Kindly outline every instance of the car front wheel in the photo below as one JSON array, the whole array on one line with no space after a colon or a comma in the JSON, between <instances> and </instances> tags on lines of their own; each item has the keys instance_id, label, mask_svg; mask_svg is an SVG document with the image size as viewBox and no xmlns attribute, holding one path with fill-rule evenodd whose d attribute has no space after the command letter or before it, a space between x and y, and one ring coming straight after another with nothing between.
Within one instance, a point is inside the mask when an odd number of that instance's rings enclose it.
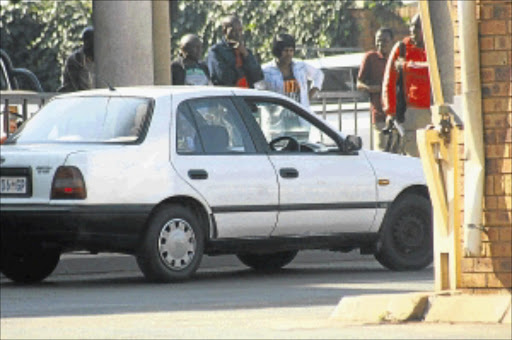
<instances>
[{"instance_id":1,"label":"car front wheel","mask_svg":"<svg viewBox=\"0 0 512 340\"><path fill-rule=\"evenodd\" d=\"M295 251L287 251L272 253L265 254L245 253L240 253L236 255L242 263L256 270L261 271L270 271L279 269L290 263L297 255L298 251L294 250Z\"/></svg>"},{"instance_id":2,"label":"car front wheel","mask_svg":"<svg viewBox=\"0 0 512 340\"><path fill-rule=\"evenodd\" d=\"M19 247L10 247L2 250L1 263L2 273L8 278L15 282L22 283L33 283L42 281L52 273L57 266L60 259L60 250L52 248L45 248L38 244L27 244Z\"/></svg>"},{"instance_id":3,"label":"car front wheel","mask_svg":"<svg viewBox=\"0 0 512 340\"><path fill-rule=\"evenodd\" d=\"M170 282L183 280L189 278L197 269L200 263L204 249L204 232L198 220L191 210L179 205L164 205L157 210L151 219L145 236L137 255L137 262L140 269L148 280L158 282Z\"/></svg>"},{"instance_id":4,"label":"car front wheel","mask_svg":"<svg viewBox=\"0 0 512 340\"><path fill-rule=\"evenodd\" d=\"M411 270L419 270L427 266L432 263L433 253L432 212L430 201L426 198L422 196L414 194L409 194L404 196L392 205L383 222L380 232L380 236L375 257L381 264L389 269L398 271Z\"/></svg>"}]
</instances>

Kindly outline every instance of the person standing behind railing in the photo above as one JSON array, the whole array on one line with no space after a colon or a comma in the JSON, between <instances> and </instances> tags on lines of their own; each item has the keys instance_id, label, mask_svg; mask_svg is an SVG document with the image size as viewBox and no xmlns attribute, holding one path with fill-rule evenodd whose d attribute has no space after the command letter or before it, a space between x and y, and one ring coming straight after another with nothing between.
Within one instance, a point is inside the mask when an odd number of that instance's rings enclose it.
<instances>
[{"instance_id":1,"label":"person standing behind railing","mask_svg":"<svg viewBox=\"0 0 512 340\"><path fill-rule=\"evenodd\" d=\"M86 27L82 32L82 36L83 46L76 50L67 58L64 69L63 76L63 85L57 89L57 92L70 92L90 89L94 87L95 80L94 65L94 31L92 27Z\"/></svg>"},{"instance_id":2,"label":"person standing behind railing","mask_svg":"<svg viewBox=\"0 0 512 340\"><path fill-rule=\"evenodd\" d=\"M15 132L21 124L22 122L22 116L19 114L10 110L7 112L3 112L3 114L7 114L8 116L8 124L9 136ZM6 133L3 131L1 131L0 144L2 144L6 141L8 137ZM0 118L3 119L3 116Z\"/></svg>"},{"instance_id":3,"label":"person standing behind railing","mask_svg":"<svg viewBox=\"0 0 512 340\"><path fill-rule=\"evenodd\" d=\"M211 85L208 67L200 58L202 54L202 43L198 36L191 34L187 34L180 39L180 46L179 57L171 62L172 85Z\"/></svg>"},{"instance_id":4,"label":"person standing behind railing","mask_svg":"<svg viewBox=\"0 0 512 340\"><path fill-rule=\"evenodd\" d=\"M223 37L221 41L210 48L207 58L207 62L211 78L213 84L219 86L231 86L245 88L253 88L255 83L263 79L261 67L252 52L245 46L243 26L239 18L233 15L222 19L222 27Z\"/></svg>"},{"instance_id":5,"label":"person standing behind railing","mask_svg":"<svg viewBox=\"0 0 512 340\"><path fill-rule=\"evenodd\" d=\"M402 138L403 150L406 154L415 157L419 156L416 139L416 130L431 124L431 114L430 110L431 100L431 93L429 73L426 51L424 45L422 27L420 15L416 14L411 20L409 29L411 34L395 45L389 57L384 75L382 102L383 108L387 115L386 121L395 120L402 125L405 133ZM397 96L401 91L396 90L398 86L403 86L403 96ZM400 105L401 101L406 105ZM398 80L402 78L402 83Z\"/></svg>"},{"instance_id":6,"label":"person standing behind railing","mask_svg":"<svg viewBox=\"0 0 512 340\"><path fill-rule=\"evenodd\" d=\"M295 100L309 109L311 99L318 93L322 86L324 78L324 73L313 66L302 61L298 61L293 59L295 51L295 41L294 37L288 34L282 33L275 36L273 42L272 53L276 59L263 66L264 80L256 84L256 88L264 90L269 90L283 94ZM311 88L308 90L308 80L311 80Z\"/></svg>"},{"instance_id":7,"label":"person standing behind railing","mask_svg":"<svg viewBox=\"0 0 512 340\"><path fill-rule=\"evenodd\" d=\"M375 45L376 49L366 53L364 57L358 74L357 85L357 90L368 92L370 97L370 108L372 123L372 132L374 136L373 149L381 151L386 149L386 136L383 131L386 126L386 115L383 110L381 102L382 84L387 61L392 45L394 36L392 30L388 28L381 28L376 32L375 39Z\"/></svg>"}]
</instances>

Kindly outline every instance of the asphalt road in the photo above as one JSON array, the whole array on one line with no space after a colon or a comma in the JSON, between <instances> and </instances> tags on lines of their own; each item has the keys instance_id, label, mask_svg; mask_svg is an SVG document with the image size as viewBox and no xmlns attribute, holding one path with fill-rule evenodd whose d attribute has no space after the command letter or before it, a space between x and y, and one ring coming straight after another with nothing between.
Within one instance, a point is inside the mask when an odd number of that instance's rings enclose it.
<instances>
[{"instance_id":1,"label":"asphalt road","mask_svg":"<svg viewBox=\"0 0 512 340\"><path fill-rule=\"evenodd\" d=\"M311 251L303 253L285 269L271 274L256 273L239 264L233 256L206 258L194 278L186 282L170 284L147 283L135 267L129 267L131 258L102 256L112 264L117 261L125 262L123 268L106 272L99 267L100 260L88 270L80 272L71 269L80 261L86 261L87 257L66 256L58 271L41 284L29 286L17 285L2 278L0 294L1 319L0 320L0 339L23 338L194 338L200 339L231 338L424 338L450 339L455 338L510 339L510 325L462 325L411 323L400 325L344 325L328 319L341 297L353 295L429 291L433 290L433 267L417 272L392 272L385 269L369 256L361 256L354 253L344 254Z\"/></svg>"}]
</instances>

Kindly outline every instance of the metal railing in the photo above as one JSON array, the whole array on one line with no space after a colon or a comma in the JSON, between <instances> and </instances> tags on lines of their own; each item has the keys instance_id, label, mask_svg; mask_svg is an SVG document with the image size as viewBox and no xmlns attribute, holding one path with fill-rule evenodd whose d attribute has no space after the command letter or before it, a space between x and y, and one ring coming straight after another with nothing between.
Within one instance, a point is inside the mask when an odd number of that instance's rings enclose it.
<instances>
[{"instance_id":1,"label":"metal railing","mask_svg":"<svg viewBox=\"0 0 512 340\"><path fill-rule=\"evenodd\" d=\"M336 126L339 131L343 131L343 115L352 114L352 118L354 134L358 135L360 125L359 122L359 113L363 111L370 115L369 108L369 100L367 95L358 91L330 92L323 91L318 93L316 98L311 101L311 107L313 111L322 117L322 119L327 120L329 115L336 115L337 122ZM373 149L373 130L371 124L371 117L369 117L368 127L369 131L369 149ZM328 105L332 106L336 105L336 110L328 109ZM367 108L362 108L360 104L368 104ZM347 104L351 107L349 109L342 107ZM319 105L321 105L321 109L319 109Z\"/></svg>"},{"instance_id":2,"label":"metal railing","mask_svg":"<svg viewBox=\"0 0 512 340\"><path fill-rule=\"evenodd\" d=\"M317 97L311 101L311 109L327 121L329 115L335 115L337 120L336 126L339 131L343 131L343 115L352 114L353 128L354 132L357 136L360 125L359 122L359 115L361 111L367 112L367 108L362 108L360 104L368 104L368 97L363 93L357 91L329 92L324 91L318 93ZM11 105L21 106L21 119L24 121L29 118L52 97L58 94L53 92L41 92L37 93L29 91L2 91L0 95L0 102L2 106L2 111L3 129L6 135L9 136L9 115L5 114ZM370 149L373 149L373 132L371 126L371 118L368 127L369 129ZM336 110L332 110L327 107L336 105ZM347 105L351 107L348 109L342 107Z\"/></svg>"},{"instance_id":3,"label":"metal railing","mask_svg":"<svg viewBox=\"0 0 512 340\"><path fill-rule=\"evenodd\" d=\"M52 92L36 92L15 90L17 91L2 91L0 95L0 105L2 105L2 110L1 110L3 125L3 129L6 135L10 136L9 125L10 107L12 106L21 107L21 112L16 113L20 115L23 122L29 118L51 98L57 94Z\"/></svg>"}]
</instances>

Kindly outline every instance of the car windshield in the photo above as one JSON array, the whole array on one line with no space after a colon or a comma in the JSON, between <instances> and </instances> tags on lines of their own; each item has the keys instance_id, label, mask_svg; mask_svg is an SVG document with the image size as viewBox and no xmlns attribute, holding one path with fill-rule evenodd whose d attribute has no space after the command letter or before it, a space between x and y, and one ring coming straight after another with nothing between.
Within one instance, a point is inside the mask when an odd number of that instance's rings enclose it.
<instances>
[{"instance_id":1,"label":"car windshield","mask_svg":"<svg viewBox=\"0 0 512 340\"><path fill-rule=\"evenodd\" d=\"M118 142L125 143L136 142L141 138L149 116L151 100L147 98L125 97L69 97L52 100L28 121L24 124L22 128L9 139L6 143L20 143L18 144L56 142L60 143L73 142Z\"/></svg>"}]
</instances>

